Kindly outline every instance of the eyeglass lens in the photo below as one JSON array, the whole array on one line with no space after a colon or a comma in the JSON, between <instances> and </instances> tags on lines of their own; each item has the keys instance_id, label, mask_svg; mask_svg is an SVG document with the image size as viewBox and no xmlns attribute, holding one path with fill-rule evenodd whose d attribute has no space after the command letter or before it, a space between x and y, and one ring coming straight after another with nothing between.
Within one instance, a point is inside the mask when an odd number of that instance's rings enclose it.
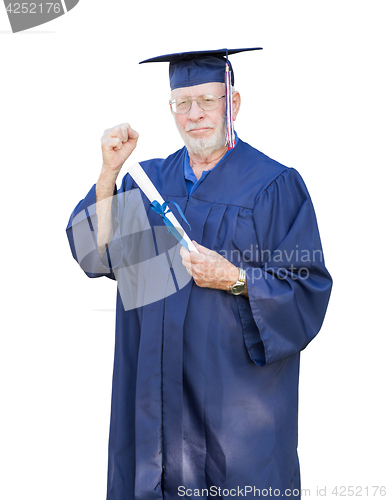
<instances>
[{"instance_id":1,"label":"eyeglass lens","mask_svg":"<svg viewBox=\"0 0 388 500\"><path fill-rule=\"evenodd\" d=\"M225 96L218 96L207 94L208 95L203 95L193 98L189 97L185 97L179 98L172 102L173 111L178 114L183 114L187 112L191 109L193 99L196 100L198 105L205 111L209 111L217 109L219 107L220 99Z\"/></svg>"}]
</instances>

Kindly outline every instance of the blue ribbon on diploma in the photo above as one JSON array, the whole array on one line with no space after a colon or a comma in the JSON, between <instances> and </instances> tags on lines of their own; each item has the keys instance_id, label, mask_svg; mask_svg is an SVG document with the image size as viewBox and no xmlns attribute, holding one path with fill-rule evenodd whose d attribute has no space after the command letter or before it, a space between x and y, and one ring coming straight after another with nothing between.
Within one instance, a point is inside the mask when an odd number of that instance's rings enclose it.
<instances>
[{"instance_id":1,"label":"blue ribbon on diploma","mask_svg":"<svg viewBox=\"0 0 388 500\"><path fill-rule=\"evenodd\" d=\"M170 208L167 206L171 203L175 205L180 215L189 227L191 230L191 227L178 204L173 201L165 201L162 206L158 201L154 200L150 205L153 210L161 216L167 229L167 233L172 233L179 243L180 243L189 251L188 245L186 241L185 241L183 237L166 216L167 213L171 212Z\"/></svg>"}]
</instances>

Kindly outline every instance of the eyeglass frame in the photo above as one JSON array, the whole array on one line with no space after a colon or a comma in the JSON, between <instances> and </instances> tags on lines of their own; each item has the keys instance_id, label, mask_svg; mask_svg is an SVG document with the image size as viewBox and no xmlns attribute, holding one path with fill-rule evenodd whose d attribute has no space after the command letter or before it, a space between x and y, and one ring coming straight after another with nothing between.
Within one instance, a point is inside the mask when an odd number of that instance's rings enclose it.
<instances>
[{"instance_id":1,"label":"eyeglass frame","mask_svg":"<svg viewBox=\"0 0 388 500\"><path fill-rule=\"evenodd\" d=\"M214 111L219 108L220 103L220 99L224 98L225 94L221 96L217 96L214 94L202 94L200 95L191 97L189 96L183 96L182 98L185 98L190 101L190 106L188 110L183 113L178 113L173 110L174 114L177 114L182 115L188 113L191 109L193 100L194 101L196 101L198 105L203 111L207 112ZM211 110L204 110L200 105L198 102L198 98L206 96L211 96L209 95L218 99L218 106ZM176 103L176 99L169 101L170 106L171 106Z\"/></svg>"}]
</instances>

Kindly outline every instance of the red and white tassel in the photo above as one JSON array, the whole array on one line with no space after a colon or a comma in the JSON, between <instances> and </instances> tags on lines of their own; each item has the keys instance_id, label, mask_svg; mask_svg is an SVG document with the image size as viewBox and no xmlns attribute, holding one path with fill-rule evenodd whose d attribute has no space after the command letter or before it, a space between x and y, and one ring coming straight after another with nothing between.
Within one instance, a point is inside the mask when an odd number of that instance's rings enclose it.
<instances>
[{"instance_id":1,"label":"red and white tassel","mask_svg":"<svg viewBox=\"0 0 388 500\"><path fill-rule=\"evenodd\" d=\"M227 59L225 70L225 100L226 104L225 109L225 123L226 145L228 150L233 149L235 143L235 139L234 126L232 112L232 102L231 79L231 73L228 60Z\"/></svg>"}]
</instances>

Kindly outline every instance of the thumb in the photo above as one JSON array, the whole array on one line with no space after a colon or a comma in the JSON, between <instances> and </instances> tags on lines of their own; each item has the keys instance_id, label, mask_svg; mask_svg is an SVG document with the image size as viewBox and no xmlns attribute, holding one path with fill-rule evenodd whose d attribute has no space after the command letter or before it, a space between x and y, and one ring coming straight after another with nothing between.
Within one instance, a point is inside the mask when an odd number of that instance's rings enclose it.
<instances>
[{"instance_id":1,"label":"thumb","mask_svg":"<svg viewBox=\"0 0 388 500\"><path fill-rule=\"evenodd\" d=\"M136 140L136 142L139 136L139 133L135 130L130 127L129 126L127 130L128 136L128 140Z\"/></svg>"}]
</instances>

